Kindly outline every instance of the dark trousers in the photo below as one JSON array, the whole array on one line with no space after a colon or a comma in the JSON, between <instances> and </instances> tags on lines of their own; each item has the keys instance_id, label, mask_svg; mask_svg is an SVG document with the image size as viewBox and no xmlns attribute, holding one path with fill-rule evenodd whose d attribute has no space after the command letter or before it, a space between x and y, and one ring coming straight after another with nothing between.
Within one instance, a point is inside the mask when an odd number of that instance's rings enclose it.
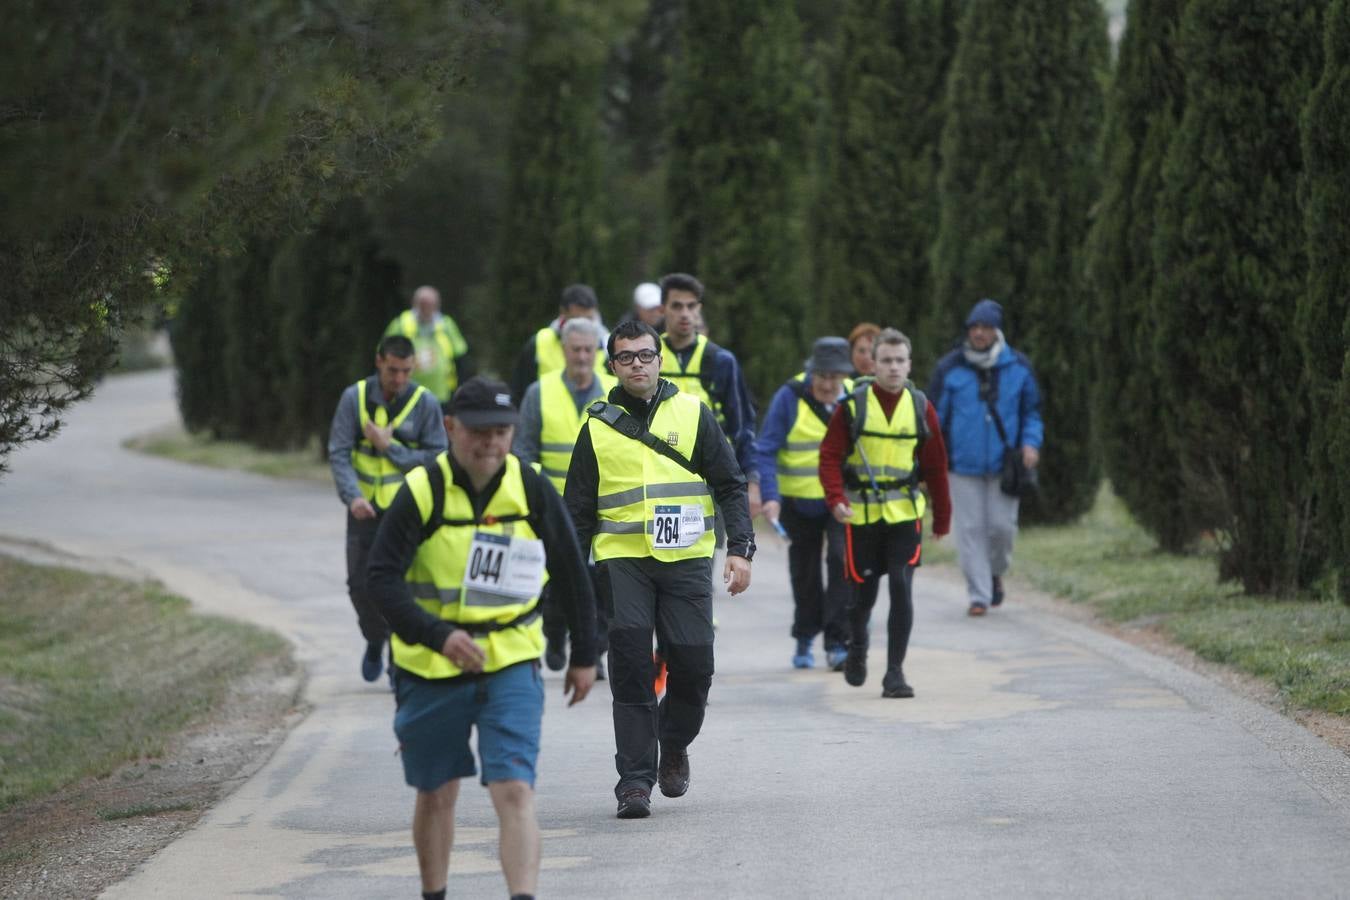
<instances>
[{"instance_id":1,"label":"dark trousers","mask_svg":"<svg viewBox=\"0 0 1350 900\"><path fill-rule=\"evenodd\" d=\"M848 611L852 645L865 648L868 644L868 624L877 596L881 575L888 576L890 599L888 626L887 659L889 669L903 664L913 623L912 581L914 571L920 561L921 545L921 522L910 521L896 524L877 523L861 526L849 526L850 576L862 577L861 583L854 582Z\"/></svg>"},{"instance_id":2,"label":"dark trousers","mask_svg":"<svg viewBox=\"0 0 1350 900\"><path fill-rule=\"evenodd\" d=\"M610 559L598 564L601 601L609 615L609 683L612 692L618 778L616 797L633 786L650 790L657 780L658 744L665 751L685 749L696 737L701 729L713 672L712 561L706 558L664 563L650 558ZM666 693L658 705L654 690L653 631L658 637L667 666Z\"/></svg>"},{"instance_id":3,"label":"dark trousers","mask_svg":"<svg viewBox=\"0 0 1350 900\"><path fill-rule=\"evenodd\" d=\"M554 598L550 583L545 585L539 601L545 637L549 643L565 647L568 628L566 612ZM597 603L597 625L596 646L598 655L608 651L608 621L603 600ZM588 567L597 598L600 599L597 568L593 565Z\"/></svg>"},{"instance_id":4,"label":"dark trousers","mask_svg":"<svg viewBox=\"0 0 1350 900\"><path fill-rule=\"evenodd\" d=\"M845 528L827 512L819 516L803 515L788 498L783 502L780 520L791 542L788 551L790 579L794 598L794 618L791 633L793 638L811 640L823 631L826 648L846 645L849 636L847 613L850 588L844 577ZM822 584L821 557L822 548L826 549L826 581Z\"/></svg>"},{"instance_id":5,"label":"dark trousers","mask_svg":"<svg viewBox=\"0 0 1350 900\"><path fill-rule=\"evenodd\" d=\"M389 627L373 601L367 588L367 564L379 522L378 518L358 520L349 512L347 518L346 542L347 582L350 600L358 618L358 624L362 634L369 643L384 642L389 638Z\"/></svg>"}]
</instances>

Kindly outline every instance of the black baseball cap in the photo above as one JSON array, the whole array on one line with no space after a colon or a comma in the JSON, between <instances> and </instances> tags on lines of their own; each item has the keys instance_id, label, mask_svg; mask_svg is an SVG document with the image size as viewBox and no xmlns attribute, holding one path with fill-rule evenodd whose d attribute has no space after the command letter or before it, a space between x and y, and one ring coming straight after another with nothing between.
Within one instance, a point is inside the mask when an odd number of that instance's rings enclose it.
<instances>
[{"instance_id":1,"label":"black baseball cap","mask_svg":"<svg viewBox=\"0 0 1350 900\"><path fill-rule=\"evenodd\" d=\"M454 393L445 411L469 428L502 425L517 425L519 420L519 413L511 398L510 389L505 383L480 376L474 376L463 383Z\"/></svg>"}]
</instances>

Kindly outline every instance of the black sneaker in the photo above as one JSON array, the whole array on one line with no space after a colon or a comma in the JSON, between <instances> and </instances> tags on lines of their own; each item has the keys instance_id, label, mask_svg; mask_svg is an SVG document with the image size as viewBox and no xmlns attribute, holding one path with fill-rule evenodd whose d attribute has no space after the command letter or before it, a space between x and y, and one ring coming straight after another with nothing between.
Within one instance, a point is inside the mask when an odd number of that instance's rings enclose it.
<instances>
[{"instance_id":1,"label":"black sneaker","mask_svg":"<svg viewBox=\"0 0 1350 900\"><path fill-rule=\"evenodd\" d=\"M662 794L667 797L674 798L683 796L689 788L690 770L687 750L662 750L660 759L658 783Z\"/></svg>"},{"instance_id":2,"label":"black sneaker","mask_svg":"<svg viewBox=\"0 0 1350 900\"><path fill-rule=\"evenodd\" d=\"M848 684L855 687L864 685L866 678L866 664L867 648L850 644L843 668L845 679Z\"/></svg>"},{"instance_id":3,"label":"black sneaker","mask_svg":"<svg viewBox=\"0 0 1350 900\"><path fill-rule=\"evenodd\" d=\"M650 792L640 788L630 788L624 792L618 801L617 818L624 819L635 819L650 817Z\"/></svg>"},{"instance_id":4,"label":"black sneaker","mask_svg":"<svg viewBox=\"0 0 1350 900\"><path fill-rule=\"evenodd\" d=\"M991 602L991 606L996 607L1000 606L1004 599L1004 591L1001 576L993 576L992 583Z\"/></svg>"},{"instance_id":5,"label":"black sneaker","mask_svg":"<svg viewBox=\"0 0 1350 900\"><path fill-rule=\"evenodd\" d=\"M559 639L548 638L544 657L547 667L553 671L561 671L566 665L567 660L563 640Z\"/></svg>"},{"instance_id":6,"label":"black sneaker","mask_svg":"<svg viewBox=\"0 0 1350 900\"><path fill-rule=\"evenodd\" d=\"M898 667L894 667L887 670L882 682L882 698L914 698L914 690L905 680L902 669Z\"/></svg>"}]
</instances>

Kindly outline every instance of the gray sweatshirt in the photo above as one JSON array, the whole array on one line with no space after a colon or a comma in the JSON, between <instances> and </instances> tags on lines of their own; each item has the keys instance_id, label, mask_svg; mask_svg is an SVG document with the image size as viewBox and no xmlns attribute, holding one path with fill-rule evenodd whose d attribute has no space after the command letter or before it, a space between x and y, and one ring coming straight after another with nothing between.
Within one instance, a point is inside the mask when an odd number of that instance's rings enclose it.
<instances>
[{"instance_id":1,"label":"gray sweatshirt","mask_svg":"<svg viewBox=\"0 0 1350 900\"><path fill-rule=\"evenodd\" d=\"M404 473L418 466L431 463L439 453L449 448L439 404L431 392L424 392L414 408L394 432L392 442L384 456ZM353 384L345 389L339 401L332 423L327 447L330 465L339 498L346 507L361 494L356 475L351 463L351 451L362 438L357 395L357 384ZM384 405L383 394L376 374L366 378L366 397L369 404ZM417 384L409 384L389 407L398 410L416 388ZM416 444L419 449L412 449L406 444Z\"/></svg>"}]
</instances>

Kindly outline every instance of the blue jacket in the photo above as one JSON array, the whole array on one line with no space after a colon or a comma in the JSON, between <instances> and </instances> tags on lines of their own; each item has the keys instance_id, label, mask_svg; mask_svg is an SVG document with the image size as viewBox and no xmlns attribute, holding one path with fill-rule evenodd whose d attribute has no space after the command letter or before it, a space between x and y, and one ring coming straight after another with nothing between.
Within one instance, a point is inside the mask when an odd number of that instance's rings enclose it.
<instances>
[{"instance_id":1,"label":"blue jacket","mask_svg":"<svg viewBox=\"0 0 1350 900\"><path fill-rule=\"evenodd\" d=\"M788 382L779 388L773 397L764 422L753 444L755 456L755 467L758 472L762 501L774 500L792 504L803 516L818 517L828 514L828 509L824 499L784 498L779 495L777 477L777 454L786 444L787 436L795 425L799 406L799 398L792 388L792 382Z\"/></svg>"},{"instance_id":2,"label":"blue jacket","mask_svg":"<svg viewBox=\"0 0 1350 900\"><path fill-rule=\"evenodd\" d=\"M991 475L1001 473L1004 447L986 403L979 394L979 372L965 361L962 351L958 346L939 361L928 390L941 424L951 471L963 475ZM1040 449L1043 439L1039 391L1029 359L1006 344L991 372L997 397L996 405L1010 443L1014 446L1029 446Z\"/></svg>"}]
</instances>

